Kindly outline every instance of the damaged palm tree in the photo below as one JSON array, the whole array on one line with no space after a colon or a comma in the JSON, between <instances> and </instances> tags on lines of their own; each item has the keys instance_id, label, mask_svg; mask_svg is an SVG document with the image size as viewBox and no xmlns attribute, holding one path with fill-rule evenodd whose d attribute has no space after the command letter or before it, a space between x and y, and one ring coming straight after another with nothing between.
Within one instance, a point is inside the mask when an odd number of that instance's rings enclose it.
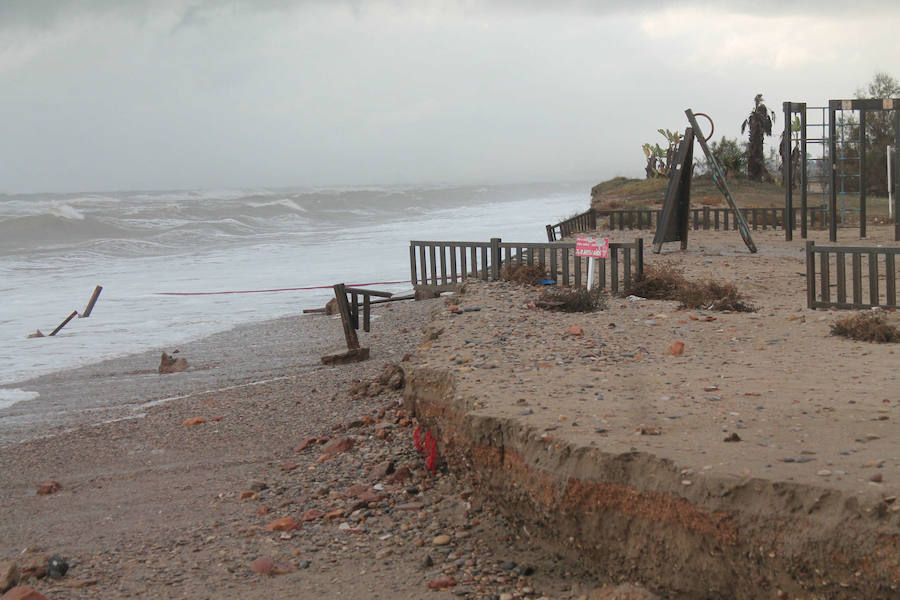
<instances>
[{"instance_id":1,"label":"damaged palm tree","mask_svg":"<svg viewBox=\"0 0 900 600\"><path fill-rule=\"evenodd\" d=\"M757 94L754 99L755 108L743 122L741 128L742 135L749 128L748 165L748 178L752 181L774 181L766 168L763 149L764 143L764 136L771 136L774 112L770 112L764 103L762 94Z\"/></svg>"}]
</instances>

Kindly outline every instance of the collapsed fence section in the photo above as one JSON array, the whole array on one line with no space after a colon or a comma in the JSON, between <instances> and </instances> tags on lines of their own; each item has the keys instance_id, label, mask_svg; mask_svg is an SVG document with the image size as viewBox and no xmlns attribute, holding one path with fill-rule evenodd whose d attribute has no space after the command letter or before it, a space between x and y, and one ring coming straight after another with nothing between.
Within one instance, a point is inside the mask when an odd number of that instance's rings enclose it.
<instances>
[{"instance_id":1,"label":"collapsed fence section","mask_svg":"<svg viewBox=\"0 0 900 600\"><path fill-rule=\"evenodd\" d=\"M900 247L816 246L814 242L808 240L806 248L807 288L807 303L809 308L836 308L861 309L877 307L899 308L897 301L897 287Z\"/></svg>"},{"instance_id":2,"label":"collapsed fence section","mask_svg":"<svg viewBox=\"0 0 900 600\"><path fill-rule=\"evenodd\" d=\"M450 289L458 282L470 279L496 281L520 266L541 266L545 277L542 282L548 285L580 287L586 285L591 260L575 255L575 242L507 243L498 238L492 238L490 242L410 241L410 259L411 283L415 286L427 286L437 290ZM609 258L594 260L594 280L599 286L617 294L628 289L635 278L643 274L643 238L637 238L631 243L609 243Z\"/></svg>"},{"instance_id":3,"label":"collapsed fence section","mask_svg":"<svg viewBox=\"0 0 900 600\"><path fill-rule=\"evenodd\" d=\"M554 241L580 233L597 230L598 223L610 230L656 230L662 209L629 209L601 210L591 209L554 225L546 225L548 241ZM737 223L730 208L705 206L691 209L689 222L694 230L737 230ZM741 212L749 226L754 230L785 228L785 208L743 208ZM811 228L823 229L828 226L824 207L806 208L806 219L804 219L800 207L793 209L794 214L792 222L794 230L805 220Z\"/></svg>"}]
</instances>

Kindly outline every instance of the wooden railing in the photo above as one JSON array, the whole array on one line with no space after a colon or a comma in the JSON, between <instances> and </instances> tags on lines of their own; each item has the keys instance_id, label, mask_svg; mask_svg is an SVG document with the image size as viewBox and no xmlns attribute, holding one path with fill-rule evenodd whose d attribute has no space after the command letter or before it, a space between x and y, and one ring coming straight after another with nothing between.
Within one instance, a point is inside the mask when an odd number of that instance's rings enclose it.
<instances>
[{"instance_id":1,"label":"wooden railing","mask_svg":"<svg viewBox=\"0 0 900 600\"><path fill-rule=\"evenodd\" d=\"M887 247L817 246L809 240L806 244L807 289L807 303L809 308L839 308L860 309L876 307L900 308L897 302L897 285L900 247ZM832 284L832 273L835 280Z\"/></svg>"},{"instance_id":2,"label":"wooden railing","mask_svg":"<svg viewBox=\"0 0 900 600\"><path fill-rule=\"evenodd\" d=\"M553 225L546 225L548 241L554 241L580 233L597 230L598 223L611 230L656 230L662 209L630 209L600 210L592 209ZM737 226L731 208L705 206L691 209L689 223L694 230L736 230ZM784 228L785 208L744 208L742 213L749 226L754 230ZM827 227L826 214L822 207L807 208L808 227L823 229ZM793 228L798 229L802 216L801 208L794 208Z\"/></svg>"},{"instance_id":3,"label":"wooden railing","mask_svg":"<svg viewBox=\"0 0 900 600\"><path fill-rule=\"evenodd\" d=\"M558 286L581 286L587 283L588 259L575 256L575 242L507 243L496 237L489 242L418 241L410 241L411 282L415 286L427 286L437 289L449 289L460 281L473 278L488 281L501 279L502 266L513 268L519 265L543 265L548 279ZM630 287L632 280L643 273L643 239L637 238L631 243L610 243L609 259L595 259L594 281L602 288L618 293Z\"/></svg>"}]
</instances>

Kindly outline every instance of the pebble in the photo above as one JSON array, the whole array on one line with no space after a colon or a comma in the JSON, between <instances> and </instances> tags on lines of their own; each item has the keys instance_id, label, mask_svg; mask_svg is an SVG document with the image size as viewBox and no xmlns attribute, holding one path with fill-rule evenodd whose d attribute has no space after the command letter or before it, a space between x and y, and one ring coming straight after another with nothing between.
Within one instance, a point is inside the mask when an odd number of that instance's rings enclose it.
<instances>
[{"instance_id":1,"label":"pebble","mask_svg":"<svg viewBox=\"0 0 900 600\"><path fill-rule=\"evenodd\" d=\"M445 546L451 542L451 538L448 534L442 534L435 537L431 543L435 546Z\"/></svg>"}]
</instances>

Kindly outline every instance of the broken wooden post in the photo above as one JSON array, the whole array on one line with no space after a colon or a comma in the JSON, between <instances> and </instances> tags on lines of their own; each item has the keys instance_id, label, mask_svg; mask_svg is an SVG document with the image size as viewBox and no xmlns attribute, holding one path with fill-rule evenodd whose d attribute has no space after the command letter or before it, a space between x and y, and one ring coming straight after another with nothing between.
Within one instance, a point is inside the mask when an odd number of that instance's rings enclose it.
<instances>
[{"instance_id":1,"label":"broken wooden post","mask_svg":"<svg viewBox=\"0 0 900 600\"><path fill-rule=\"evenodd\" d=\"M342 283L334 285L335 297L337 301L345 336L347 347L346 351L323 356L321 358L322 364L332 365L343 364L353 362L359 362L368 359L369 355L369 348L360 348L357 335L351 320L351 314L347 296L346 286Z\"/></svg>"},{"instance_id":2,"label":"broken wooden post","mask_svg":"<svg viewBox=\"0 0 900 600\"><path fill-rule=\"evenodd\" d=\"M103 288L99 285L97 285L94 290L85 309L79 317L81 318L85 318L89 317L98 298Z\"/></svg>"},{"instance_id":3,"label":"broken wooden post","mask_svg":"<svg viewBox=\"0 0 900 600\"><path fill-rule=\"evenodd\" d=\"M78 311L74 311L48 335L50 336L54 336L67 324L74 318L78 315Z\"/></svg>"}]
</instances>

